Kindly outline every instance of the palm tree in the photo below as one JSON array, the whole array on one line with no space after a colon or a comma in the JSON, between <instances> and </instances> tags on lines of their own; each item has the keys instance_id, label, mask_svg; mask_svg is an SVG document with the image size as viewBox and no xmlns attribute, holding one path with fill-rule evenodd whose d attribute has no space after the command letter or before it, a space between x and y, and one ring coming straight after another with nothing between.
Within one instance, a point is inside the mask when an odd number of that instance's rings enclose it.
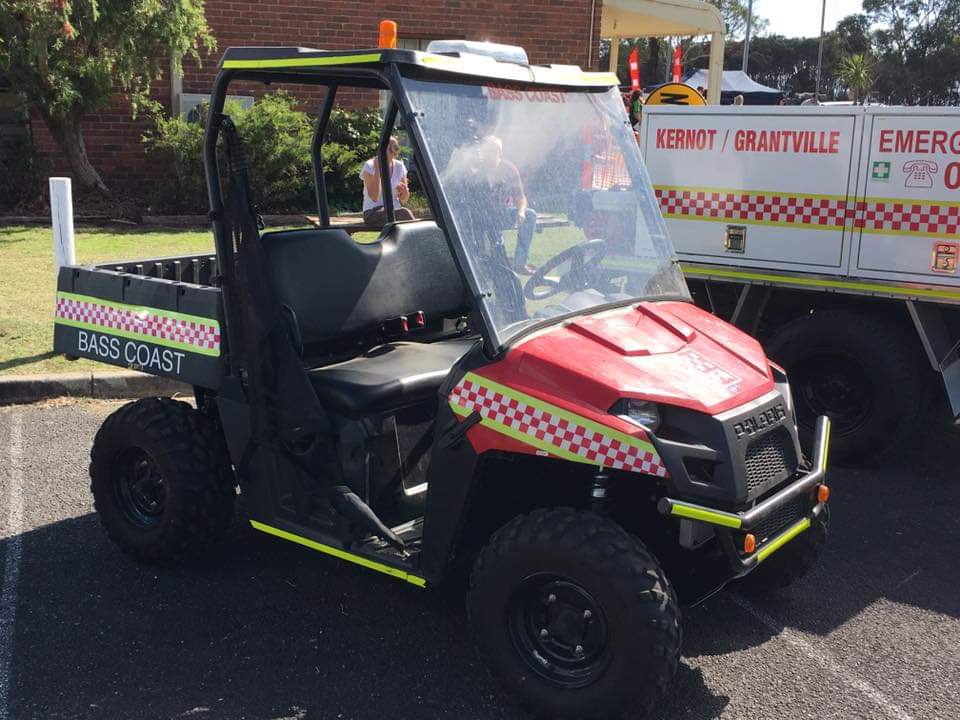
<instances>
[{"instance_id":1,"label":"palm tree","mask_svg":"<svg viewBox=\"0 0 960 720\"><path fill-rule=\"evenodd\" d=\"M874 63L871 57L865 53L845 55L840 61L837 76L838 80L849 88L852 98L855 103L865 102L868 93L874 81Z\"/></svg>"}]
</instances>

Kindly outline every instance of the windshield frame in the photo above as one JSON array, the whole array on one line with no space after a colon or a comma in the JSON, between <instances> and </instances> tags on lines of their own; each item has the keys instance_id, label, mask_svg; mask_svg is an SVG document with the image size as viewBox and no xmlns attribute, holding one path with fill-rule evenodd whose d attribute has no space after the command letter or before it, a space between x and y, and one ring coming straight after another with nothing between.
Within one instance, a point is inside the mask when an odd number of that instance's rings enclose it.
<instances>
[{"instance_id":1,"label":"windshield frame","mask_svg":"<svg viewBox=\"0 0 960 720\"><path fill-rule=\"evenodd\" d=\"M634 297L618 299L546 318L533 319L507 337L503 337L494 320L486 299L493 294L484 291L474 270L470 255L458 230L453 211L440 180L440 172L420 120L424 114L413 106L405 83L407 79L448 85L482 84L487 78L452 74L440 78L415 67L401 69L397 64L391 64L388 73L394 96L406 124L406 128L415 150L421 158L421 167L429 180L423 184L436 218L445 232L456 263L471 295L472 306L481 320L486 352L490 358L501 357L513 346L531 334L580 316L591 315L620 307L625 307L647 301L675 301L692 302L689 293L660 295L654 298ZM613 85L591 86L549 85L532 82L519 84L536 88L553 89L571 93L599 94L608 92ZM649 179L644 171L628 163L627 168L633 183L649 185ZM675 250L671 255L671 262L679 267ZM685 289L685 278L679 273ZM654 209L659 215L659 206Z\"/></svg>"}]
</instances>

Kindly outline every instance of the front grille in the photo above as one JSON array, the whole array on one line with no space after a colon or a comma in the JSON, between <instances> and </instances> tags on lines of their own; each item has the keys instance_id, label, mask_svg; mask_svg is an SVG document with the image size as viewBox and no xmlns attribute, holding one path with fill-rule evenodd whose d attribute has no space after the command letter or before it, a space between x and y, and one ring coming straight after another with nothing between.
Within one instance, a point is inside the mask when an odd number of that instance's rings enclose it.
<instances>
[{"instance_id":1,"label":"front grille","mask_svg":"<svg viewBox=\"0 0 960 720\"><path fill-rule=\"evenodd\" d=\"M745 474L748 496L753 496L755 492L771 481L783 479L794 471L797 465L794 447L789 433L785 427L779 427L748 444L745 456Z\"/></svg>"},{"instance_id":2,"label":"front grille","mask_svg":"<svg viewBox=\"0 0 960 720\"><path fill-rule=\"evenodd\" d=\"M806 514L810 502L802 495L789 501L774 511L766 518L749 531L755 536L758 546L799 520Z\"/></svg>"}]
</instances>

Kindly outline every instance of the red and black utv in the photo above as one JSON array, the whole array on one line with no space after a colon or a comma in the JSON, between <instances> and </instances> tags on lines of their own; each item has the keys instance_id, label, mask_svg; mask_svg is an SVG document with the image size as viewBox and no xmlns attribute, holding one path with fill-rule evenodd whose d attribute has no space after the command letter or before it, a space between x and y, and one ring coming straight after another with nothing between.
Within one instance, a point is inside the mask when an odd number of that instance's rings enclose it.
<instances>
[{"instance_id":1,"label":"red and black utv","mask_svg":"<svg viewBox=\"0 0 960 720\"><path fill-rule=\"evenodd\" d=\"M126 404L105 421L92 448L91 477L97 511L114 542L139 560L170 564L192 556L225 532L239 492L245 514L258 530L427 588L472 565L466 604L476 642L495 674L524 705L552 718L618 717L654 708L677 669L681 639L679 602L700 600L733 579L761 590L786 585L814 565L827 535L827 419L822 417L808 463L799 446L788 381L753 339L691 303L612 75L566 66L537 66L461 52L435 53L388 49L335 53L299 48L228 49L209 103L204 156L217 254L62 269L58 281L55 350L181 380L195 387L196 408L166 398ZM223 105L234 81L321 86L313 151L319 226L261 233L241 140ZM374 240L359 241L328 212L323 163L325 133L338 96L379 92L385 104L378 162L388 168L390 139L396 137L430 208L418 219L399 221L389 172L380 173L385 223Z\"/></svg>"}]
</instances>

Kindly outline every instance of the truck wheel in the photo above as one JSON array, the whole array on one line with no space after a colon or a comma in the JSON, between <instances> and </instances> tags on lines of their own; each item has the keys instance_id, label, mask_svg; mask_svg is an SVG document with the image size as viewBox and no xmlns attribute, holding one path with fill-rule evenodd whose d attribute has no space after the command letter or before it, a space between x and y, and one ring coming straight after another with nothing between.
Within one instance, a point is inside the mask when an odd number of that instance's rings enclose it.
<instances>
[{"instance_id":1,"label":"truck wheel","mask_svg":"<svg viewBox=\"0 0 960 720\"><path fill-rule=\"evenodd\" d=\"M125 405L107 418L97 433L91 452L90 476L95 508L110 538L125 552L141 561L160 564L175 564L197 555L223 535L231 519L235 496L230 467L219 426L185 403L168 399L148 398Z\"/></svg>"},{"instance_id":2,"label":"truck wheel","mask_svg":"<svg viewBox=\"0 0 960 720\"><path fill-rule=\"evenodd\" d=\"M593 513L565 509L541 510L516 518L495 533L474 564L467 601L469 620L478 648L495 676L523 706L539 715L554 718L615 718L649 712L664 694L678 667L681 639L680 613L675 593L656 560L639 541L614 523Z\"/></svg>"},{"instance_id":3,"label":"truck wheel","mask_svg":"<svg viewBox=\"0 0 960 720\"><path fill-rule=\"evenodd\" d=\"M899 445L889 441L893 437L904 439L916 425L926 388L926 373L910 349L913 345L903 330L868 315L845 311L826 311L814 313L788 323L766 343L769 356L787 369L802 443L809 450L817 417L825 414L832 419L831 460L852 462L878 459L883 451Z\"/></svg>"},{"instance_id":4,"label":"truck wheel","mask_svg":"<svg viewBox=\"0 0 960 720\"><path fill-rule=\"evenodd\" d=\"M751 595L762 595L776 590L785 588L804 577L819 559L827 539L829 526L829 507L825 507L823 512L806 531L794 539L764 561L738 583L740 589Z\"/></svg>"}]
</instances>

